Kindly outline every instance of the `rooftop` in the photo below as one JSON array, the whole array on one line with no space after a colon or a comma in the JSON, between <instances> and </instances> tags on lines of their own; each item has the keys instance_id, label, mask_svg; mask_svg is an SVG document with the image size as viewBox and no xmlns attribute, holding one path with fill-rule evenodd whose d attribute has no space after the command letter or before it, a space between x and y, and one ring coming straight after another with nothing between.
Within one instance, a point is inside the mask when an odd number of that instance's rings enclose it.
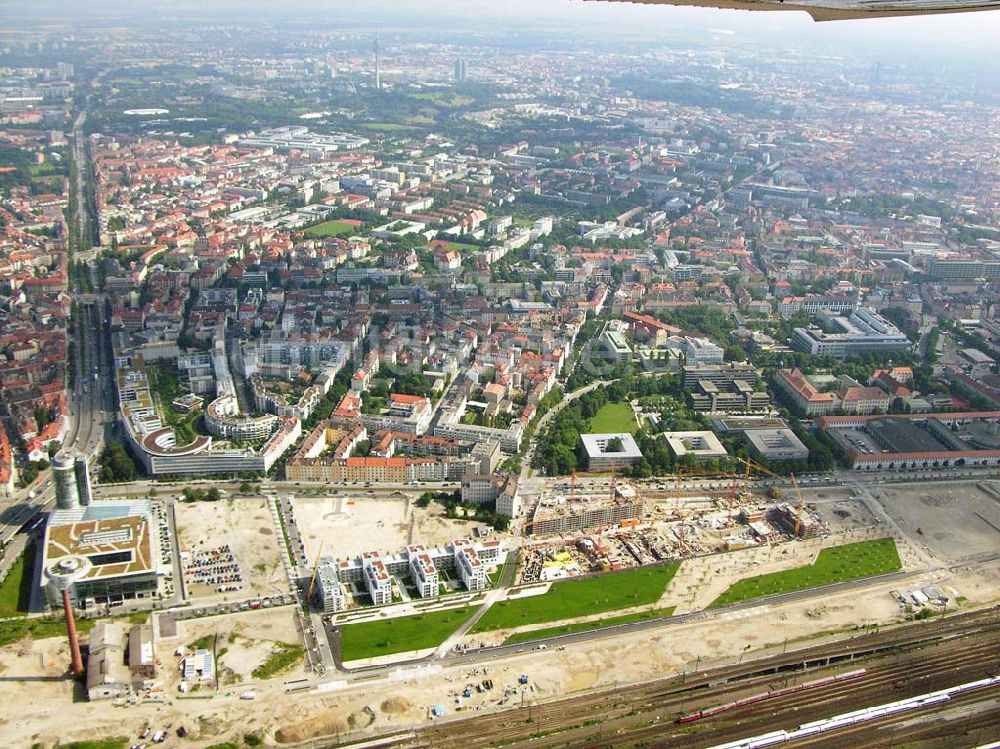
<instances>
[{"instance_id":1,"label":"rooftop","mask_svg":"<svg viewBox=\"0 0 1000 749\"><path fill-rule=\"evenodd\" d=\"M581 434L580 438L589 457L596 457L642 458L642 454L633 436L628 433L596 433L594 434ZM607 450L608 444L615 439L620 439L622 446L621 450L611 452Z\"/></svg>"}]
</instances>

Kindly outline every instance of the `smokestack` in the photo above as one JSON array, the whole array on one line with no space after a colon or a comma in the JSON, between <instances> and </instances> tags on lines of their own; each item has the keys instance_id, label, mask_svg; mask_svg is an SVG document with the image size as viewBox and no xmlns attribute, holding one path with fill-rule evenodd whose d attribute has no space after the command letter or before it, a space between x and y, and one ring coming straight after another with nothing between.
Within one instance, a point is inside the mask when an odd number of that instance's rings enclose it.
<instances>
[{"instance_id":1,"label":"smokestack","mask_svg":"<svg viewBox=\"0 0 1000 749\"><path fill-rule=\"evenodd\" d=\"M74 616L68 588L63 588L62 595L64 611L72 659L72 670L75 677L83 676L84 668L81 653L78 634L76 629Z\"/></svg>"}]
</instances>

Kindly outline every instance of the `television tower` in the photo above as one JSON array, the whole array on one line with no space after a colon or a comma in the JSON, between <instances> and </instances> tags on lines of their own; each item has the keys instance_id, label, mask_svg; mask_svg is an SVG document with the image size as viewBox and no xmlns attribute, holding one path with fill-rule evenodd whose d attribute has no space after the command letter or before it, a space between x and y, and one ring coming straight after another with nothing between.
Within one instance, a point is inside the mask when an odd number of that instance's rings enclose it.
<instances>
[{"instance_id":1,"label":"television tower","mask_svg":"<svg viewBox=\"0 0 1000 749\"><path fill-rule=\"evenodd\" d=\"M374 51L375 73L375 86L376 90L381 90L380 67L380 49L378 31L376 26L374 45L373 46Z\"/></svg>"}]
</instances>

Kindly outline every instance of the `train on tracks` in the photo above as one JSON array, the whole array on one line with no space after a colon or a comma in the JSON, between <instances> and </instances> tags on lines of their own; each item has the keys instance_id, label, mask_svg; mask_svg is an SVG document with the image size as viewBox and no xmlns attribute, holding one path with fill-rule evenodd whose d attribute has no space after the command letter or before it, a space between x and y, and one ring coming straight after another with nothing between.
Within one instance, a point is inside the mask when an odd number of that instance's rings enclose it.
<instances>
[{"instance_id":1,"label":"train on tracks","mask_svg":"<svg viewBox=\"0 0 1000 749\"><path fill-rule=\"evenodd\" d=\"M856 670L780 689L760 693L724 704L679 717L675 722L682 724L690 723L704 718L711 717L730 710L750 705L774 698L814 688L828 685L861 677L867 673L865 668Z\"/></svg>"},{"instance_id":2,"label":"train on tracks","mask_svg":"<svg viewBox=\"0 0 1000 749\"><path fill-rule=\"evenodd\" d=\"M778 730L760 735L713 746L709 749L760 749L850 726L902 712L921 708L949 701L955 695L982 688L1000 685L1000 675L963 684L953 687L878 706L853 711L825 719L803 724L793 730Z\"/></svg>"}]
</instances>

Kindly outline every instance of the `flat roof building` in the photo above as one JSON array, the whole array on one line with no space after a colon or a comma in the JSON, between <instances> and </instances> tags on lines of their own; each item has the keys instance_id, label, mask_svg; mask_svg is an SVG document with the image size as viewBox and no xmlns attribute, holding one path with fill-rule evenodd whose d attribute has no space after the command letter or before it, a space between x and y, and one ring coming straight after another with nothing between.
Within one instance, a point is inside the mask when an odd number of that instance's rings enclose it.
<instances>
[{"instance_id":1,"label":"flat roof building","mask_svg":"<svg viewBox=\"0 0 1000 749\"><path fill-rule=\"evenodd\" d=\"M332 557L322 557L317 572L317 590L316 597L319 608L326 614L336 613L344 610L347 604L346 593L343 586L338 577L335 561Z\"/></svg>"},{"instance_id":2,"label":"flat roof building","mask_svg":"<svg viewBox=\"0 0 1000 749\"><path fill-rule=\"evenodd\" d=\"M594 434L581 434L580 438L587 457L587 470L610 470L626 467L642 459L642 453L631 433L596 433Z\"/></svg>"},{"instance_id":3,"label":"flat roof building","mask_svg":"<svg viewBox=\"0 0 1000 749\"><path fill-rule=\"evenodd\" d=\"M766 461L807 460L810 452L790 428L773 428L771 429L752 429L743 432L751 451L758 459Z\"/></svg>"},{"instance_id":4,"label":"flat roof building","mask_svg":"<svg viewBox=\"0 0 1000 749\"><path fill-rule=\"evenodd\" d=\"M713 432L709 431L685 431L681 432L664 432L664 437L671 451L676 458L681 458L689 454L693 455L697 461L701 462L713 459L726 459L728 454L725 448Z\"/></svg>"},{"instance_id":5,"label":"flat roof building","mask_svg":"<svg viewBox=\"0 0 1000 749\"><path fill-rule=\"evenodd\" d=\"M109 603L153 596L157 590L159 576L165 572L161 567L154 517L148 500L95 502L88 506L54 511L50 514L44 535L41 584L51 604L59 605L62 587L68 587L73 604L84 608L99 603Z\"/></svg>"},{"instance_id":6,"label":"flat roof building","mask_svg":"<svg viewBox=\"0 0 1000 749\"><path fill-rule=\"evenodd\" d=\"M886 353L897 351L912 351L912 344L904 333L887 320L873 311L863 308L859 308L847 316L837 315L822 315L826 323L837 331L830 333L818 328L794 328L790 343L794 349L813 355L823 355L841 358L871 351Z\"/></svg>"}]
</instances>

